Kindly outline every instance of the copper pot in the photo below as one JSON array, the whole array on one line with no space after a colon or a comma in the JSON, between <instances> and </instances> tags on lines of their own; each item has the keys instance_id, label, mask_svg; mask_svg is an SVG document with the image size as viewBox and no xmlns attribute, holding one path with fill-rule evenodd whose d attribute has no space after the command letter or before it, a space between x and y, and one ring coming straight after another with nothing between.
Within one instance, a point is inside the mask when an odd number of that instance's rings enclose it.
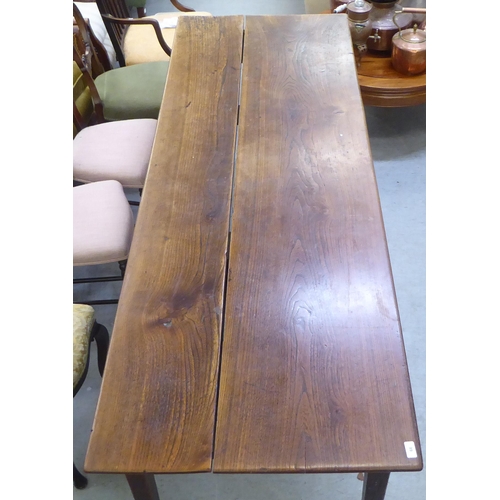
<instances>
[{"instance_id":1,"label":"copper pot","mask_svg":"<svg viewBox=\"0 0 500 500\"><path fill-rule=\"evenodd\" d=\"M403 30L394 35L392 43L392 54L391 61L395 70L406 75L416 75L424 72L426 68L426 32L418 28L416 23L413 28Z\"/></svg>"},{"instance_id":2,"label":"copper pot","mask_svg":"<svg viewBox=\"0 0 500 500\"><path fill-rule=\"evenodd\" d=\"M371 36L367 41L368 49L375 51L390 52L392 48L392 38L398 31L399 27L395 24L393 20L395 13L406 12L406 9L403 9L398 5L400 0L370 0L373 7L370 14L370 18L372 23L372 31ZM407 28L412 26L413 18L412 14L405 13L398 17L399 26L403 28Z\"/></svg>"}]
</instances>

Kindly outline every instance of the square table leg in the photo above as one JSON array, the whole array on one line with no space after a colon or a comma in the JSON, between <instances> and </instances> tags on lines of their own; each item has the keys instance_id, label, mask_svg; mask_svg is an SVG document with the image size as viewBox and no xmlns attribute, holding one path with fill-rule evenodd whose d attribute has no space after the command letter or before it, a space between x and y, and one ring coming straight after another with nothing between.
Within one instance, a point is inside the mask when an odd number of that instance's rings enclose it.
<instances>
[{"instance_id":1,"label":"square table leg","mask_svg":"<svg viewBox=\"0 0 500 500\"><path fill-rule=\"evenodd\" d=\"M160 500L155 480L153 474L126 474L127 480L133 495L134 500Z\"/></svg>"},{"instance_id":2,"label":"square table leg","mask_svg":"<svg viewBox=\"0 0 500 500\"><path fill-rule=\"evenodd\" d=\"M388 472L383 472L377 473L374 472L370 473L365 473L363 487L362 500L382 500L384 499L390 473Z\"/></svg>"}]
</instances>

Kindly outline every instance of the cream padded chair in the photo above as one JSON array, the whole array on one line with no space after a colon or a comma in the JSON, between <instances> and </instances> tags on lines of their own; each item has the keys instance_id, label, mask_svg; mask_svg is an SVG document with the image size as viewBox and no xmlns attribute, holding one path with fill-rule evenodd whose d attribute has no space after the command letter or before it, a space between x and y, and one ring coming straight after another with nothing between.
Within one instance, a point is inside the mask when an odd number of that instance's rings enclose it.
<instances>
[{"instance_id":1,"label":"cream padded chair","mask_svg":"<svg viewBox=\"0 0 500 500\"><path fill-rule=\"evenodd\" d=\"M157 38L151 26L141 25L131 25L127 31L123 41L123 50L126 66L147 62L169 60L170 56L166 54L158 42ZM158 21L160 25L163 38L169 47L173 50L174 44L175 27L180 16L212 16L207 12L190 12L174 13L159 13L142 19L154 19Z\"/></svg>"},{"instance_id":2,"label":"cream padded chair","mask_svg":"<svg viewBox=\"0 0 500 500\"><path fill-rule=\"evenodd\" d=\"M179 16L213 16L208 12L196 12L175 0L171 0L171 4L181 12L170 12L158 13L152 16L141 17L140 19L131 19L128 10L125 0L95 0L98 6L116 52L117 60L121 66L129 66L149 62L169 60L174 38L176 24Z\"/></svg>"},{"instance_id":3,"label":"cream padded chair","mask_svg":"<svg viewBox=\"0 0 500 500\"><path fill-rule=\"evenodd\" d=\"M89 354L91 342L95 341L97 345L98 367L101 377L103 375L109 344L109 334L107 329L95 320L95 311L91 306L84 304L73 304L73 398L77 394L84 382L87 375L89 364ZM73 478L74 486L78 489L83 489L87 484L87 479L80 472L73 463Z\"/></svg>"}]
</instances>

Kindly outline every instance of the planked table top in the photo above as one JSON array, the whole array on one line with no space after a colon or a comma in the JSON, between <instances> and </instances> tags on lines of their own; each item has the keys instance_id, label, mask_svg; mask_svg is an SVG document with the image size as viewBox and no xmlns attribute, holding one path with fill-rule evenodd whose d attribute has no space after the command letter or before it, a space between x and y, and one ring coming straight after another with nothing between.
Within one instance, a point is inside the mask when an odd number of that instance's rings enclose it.
<instances>
[{"instance_id":1,"label":"planked table top","mask_svg":"<svg viewBox=\"0 0 500 500\"><path fill-rule=\"evenodd\" d=\"M409 471L423 468L404 347L380 205L346 16L303 16L241 16L180 18L152 155L115 322L108 359L85 464L87 472L152 473L203 472L302 472Z\"/></svg>"}]
</instances>

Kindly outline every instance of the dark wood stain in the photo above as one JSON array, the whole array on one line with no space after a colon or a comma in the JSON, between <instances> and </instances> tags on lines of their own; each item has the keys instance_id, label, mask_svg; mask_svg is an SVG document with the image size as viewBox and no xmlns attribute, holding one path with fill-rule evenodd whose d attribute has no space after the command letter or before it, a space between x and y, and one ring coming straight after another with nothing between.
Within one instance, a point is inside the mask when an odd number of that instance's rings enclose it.
<instances>
[{"instance_id":1,"label":"dark wood stain","mask_svg":"<svg viewBox=\"0 0 500 500\"><path fill-rule=\"evenodd\" d=\"M232 235L229 262L231 280L228 284L214 463L214 472L253 472L419 470L422 460L406 458L404 441L419 442L383 223L363 111L345 16L285 16L281 17L247 17L246 25Z\"/></svg>"},{"instance_id":2,"label":"dark wood stain","mask_svg":"<svg viewBox=\"0 0 500 500\"><path fill-rule=\"evenodd\" d=\"M176 33L176 47L172 59L151 160L140 208L122 294L118 308L108 361L85 465L86 471L140 473L208 471L211 467L219 361L224 284L240 73L241 45L242 17L227 17L217 21L212 18L197 17L190 20L189 26L180 21ZM217 47L216 57L210 57L206 47Z\"/></svg>"}]
</instances>

